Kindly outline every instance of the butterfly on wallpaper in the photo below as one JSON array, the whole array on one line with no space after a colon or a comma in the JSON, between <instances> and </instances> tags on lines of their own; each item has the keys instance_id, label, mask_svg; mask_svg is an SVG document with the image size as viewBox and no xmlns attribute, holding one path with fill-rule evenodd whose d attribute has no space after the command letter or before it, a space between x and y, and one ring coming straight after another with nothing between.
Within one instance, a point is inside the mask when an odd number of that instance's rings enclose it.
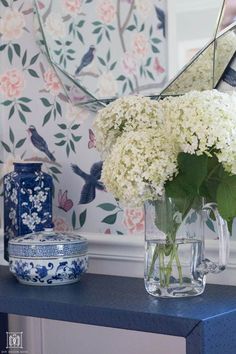
<instances>
[{"instance_id":1,"label":"butterfly on wallpaper","mask_svg":"<svg viewBox=\"0 0 236 354\"><path fill-rule=\"evenodd\" d=\"M71 165L73 172L79 176L84 179L85 183L83 187L82 187L79 204L86 204L91 202L95 199L96 195L96 189L99 190L105 190L103 183L100 181L103 162L101 161L95 163L91 166L90 173L91 174L88 174L81 170L79 166L74 164Z\"/></svg>"},{"instance_id":2,"label":"butterfly on wallpaper","mask_svg":"<svg viewBox=\"0 0 236 354\"><path fill-rule=\"evenodd\" d=\"M161 9L156 6L155 5L155 9L157 17L160 22L158 25L158 29L163 30L163 36L165 37L166 32L165 25L165 12Z\"/></svg>"},{"instance_id":3,"label":"butterfly on wallpaper","mask_svg":"<svg viewBox=\"0 0 236 354\"><path fill-rule=\"evenodd\" d=\"M64 210L66 212L68 212L73 206L73 201L67 197L68 191L66 190L63 194L61 188L58 193L58 208Z\"/></svg>"},{"instance_id":4,"label":"butterfly on wallpaper","mask_svg":"<svg viewBox=\"0 0 236 354\"><path fill-rule=\"evenodd\" d=\"M223 76L223 81L230 85L230 86L235 87L236 87L236 72L233 68L229 67L228 67L225 72Z\"/></svg>"},{"instance_id":5,"label":"butterfly on wallpaper","mask_svg":"<svg viewBox=\"0 0 236 354\"><path fill-rule=\"evenodd\" d=\"M154 60L153 68L155 72L158 72L156 73L161 74L165 72L165 69L161 66L158 58L156 57Z\"/></svg>"},{"instance_id":6,"label":"butterfly on wallpaper","mask_svg":"<svg viewBox=\"0 0 236 354\"><path fill-rule=\"evenodd\" d=\"M91 129L89 129L89 136L88 147L89 149L97 147L96 146L96 140L95 135Z\"/></svg>"}]
</instances>

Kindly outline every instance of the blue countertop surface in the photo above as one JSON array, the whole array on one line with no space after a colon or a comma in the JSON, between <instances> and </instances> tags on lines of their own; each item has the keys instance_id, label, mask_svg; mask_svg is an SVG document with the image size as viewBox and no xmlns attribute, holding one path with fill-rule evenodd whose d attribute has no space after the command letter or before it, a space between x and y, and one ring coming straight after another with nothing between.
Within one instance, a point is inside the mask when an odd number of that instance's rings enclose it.
<instances>
[{"instance_id":1,"label":"blue countertop surface","mask_svg":"<svg viewBox=\"0 0 236 354\"><path fill-rule=\"evenodd\" d=\"M10 274L8 267L0 266L0 312L45 318L119 328L188 337L200 322L210 320L221 316L236 315L236 287L230 286L208 285L203 295L191 298L175 299L158 299L151 296L146 293L142 279L114 276L87 274L83 276L80 282L68 285L49 287L38 287L22 285Z\"/></svg>"}]
</instances>

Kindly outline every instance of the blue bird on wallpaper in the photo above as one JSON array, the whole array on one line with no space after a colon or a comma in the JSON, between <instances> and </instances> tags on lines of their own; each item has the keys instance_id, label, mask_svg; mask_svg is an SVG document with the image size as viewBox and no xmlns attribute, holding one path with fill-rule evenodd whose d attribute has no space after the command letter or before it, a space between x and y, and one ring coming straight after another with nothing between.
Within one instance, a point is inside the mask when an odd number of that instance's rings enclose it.
<instances>
[{"instance_id":1,"label":"blue bird on wallpaper","mask_svg":"<svg viewBox=\"0 0 236 354\"><path fill-rule=\"evenodd\" d=\"M102 182L100 181L103 162L101 161L95 163L91 166L90 173L91 174L88 174L81 170L78 165L73 164L71 165L73 172L83 178L85 182L81 192L79 204L86 204L91 202L95 199L96 193L96 189L100 190L104 190L105 188Z\"/></svg>"},{"instance_id":2,"label":"blue bird on wallpaper","mask_svg":"<svg viewBox=\"0 0 236 354\"><path fill-rule=\"evenodd\" d=\"M48 158L52 161L54 161L56 160L52 153L49 151L47 143L42 136L39 135L35 127L36 126L30 125L29 129L28 127L28 133L29 131L31 141L34 146L35 147L40 151L46 154Z\"/></svg>"},{"instance_id":3,"label":"blue bird on wallpaper","mask_svg":"<svg viewBox=\"0 0 236 354\"><path fill-rule=\"evenodd\" d=\"M225 72L223 76L223 81L224 81L228 84L233 87L236 87L236 71L230 67L228 67Z\"/></svg>"},{"instance_id":4,"label":"blue bird on wallpaper","mask_svg":"<svg viewBox=\"0 0 236 354\"><path fill-rule=\"evenodd\" d=\"M95 48L92 44L89 48L89 49L84 55L81 60L81 62L79 66L76 70L75 72L75 76L78 76L81 70L85 67L92 63L92 62L94 58L94 54Z\"/></svg>"},{"instance_id":5,"label":"blue bird on wallpaper","mask_svg":"<svg viewBox=\"0 0 236 354\"><path fill-rule=\"evenodd\" d=\"M164 38L166 34L165 19L165 12L161 9L156 6L155 5L155 9L157 17L160 22L158 25L158 29L159 29L163 30L163 34Z\"/></svg>"}]
</instances>

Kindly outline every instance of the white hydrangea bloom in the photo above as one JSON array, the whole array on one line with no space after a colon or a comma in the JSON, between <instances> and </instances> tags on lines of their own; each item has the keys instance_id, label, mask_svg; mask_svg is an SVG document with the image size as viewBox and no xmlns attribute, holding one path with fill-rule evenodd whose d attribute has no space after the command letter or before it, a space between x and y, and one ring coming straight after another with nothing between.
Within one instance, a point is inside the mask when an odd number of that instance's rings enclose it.
<instances>
[{"instance_id":1,"label":"white hydrangea bloom","mask_svg":"<svg viewBox=\"0 0 236 354\"><path fill-rule=\"evenodd\" d=\"M123 132L134 131L145 128L156 128L159 123L163 121L164 116L161 110L161 105L156 101L149 99L151 98L140 96L126 96L128 97L123 97L116 100L103 109L99 111L94 124L94 128L96 139L97 149L105 156L109 153L112 147L116 142L117 138L122 135Z\"/></svg>"},{"instance_id":2,"label":"white hydrangea bloom","mask_svg":"<svg viewBox=\"0 0 236 354\"><path fill-rule=\"evenodd\" d=\"M176 145L166 137L166 132L162 129L148 129L144 130L139 130L132 132L124 133L117 141L108 157L104 162L102 174L102 179L107 188L111 192L126 205L138 206L144 201L148 199L155 199L163 194L163 188L166 181L172 179L173 175L177 172L177 161L178 149Z\"/></svg>"}]
</instances>

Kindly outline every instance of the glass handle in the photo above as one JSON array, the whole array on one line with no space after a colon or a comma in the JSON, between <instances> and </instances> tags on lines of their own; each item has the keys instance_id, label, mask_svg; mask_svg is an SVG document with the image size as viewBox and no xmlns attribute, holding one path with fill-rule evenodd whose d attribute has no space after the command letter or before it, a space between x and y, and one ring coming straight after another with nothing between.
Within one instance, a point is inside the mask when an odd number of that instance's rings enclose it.
<instances>
[{"instance_id":1,"label":"glass handle","mask_svg":"<svg viewBox=\"0 0 236 354\"><path fill-rule=\"evenodd\" d=\"M207 219L209 216L210 212L211 212L215 215L216 232L219 239L219 257L218 264L206 258L205 257L205 244L203 244L203 260L202 262L204 266L204 273L218 273L224 270L226 267L228 261L229 255L229 242L230 236L227 223L221 216L217 208L217 204L213 203L208 203L203 206L202 210L207 212ZM205 243L205 240L202 241Z\"/></svg>"}]
</instances>

